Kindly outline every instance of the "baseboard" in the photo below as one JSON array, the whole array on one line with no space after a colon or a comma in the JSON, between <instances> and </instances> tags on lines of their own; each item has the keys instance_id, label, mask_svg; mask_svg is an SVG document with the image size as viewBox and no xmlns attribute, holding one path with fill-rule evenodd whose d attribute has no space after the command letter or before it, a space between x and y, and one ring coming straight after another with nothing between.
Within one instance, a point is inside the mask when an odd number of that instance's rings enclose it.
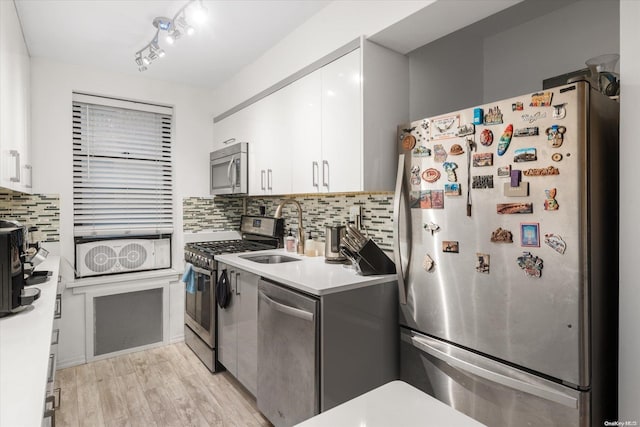
<instances>
[{"instance_id":1,"label":"baseboard","mask_svg":"<svg viewBox=\"0 0 640 427\"><path fill-rule=\"evenodd\" d=\"M179 342L183 342L185 338L183 333L179 335L177 335L170 338L169 342L170 344L174 344Z\"/></svg>"},{"instance_id":2,"label":"baseboard","mask_svg":"<svg viewBox=\"0 0 640 427\"><path fill-rule=\"evenodd\" d=\"M79 356L77 357L72 359L62 360L58 360L56 364L56 370L75 366L81 365L86 363L86 358L83 356Z\"/></svg>"}]
</instances>

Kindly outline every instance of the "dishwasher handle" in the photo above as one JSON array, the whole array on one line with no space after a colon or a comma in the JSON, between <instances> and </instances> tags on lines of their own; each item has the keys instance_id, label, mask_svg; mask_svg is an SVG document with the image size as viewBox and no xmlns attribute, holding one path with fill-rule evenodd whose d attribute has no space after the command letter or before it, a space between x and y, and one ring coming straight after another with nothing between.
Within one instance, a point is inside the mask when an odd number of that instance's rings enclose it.
<instances>
[{"instance_id":1,"label":"dishwasher handle","mask_svg":"<svg viewBox=\"0 0 640 427\"><path fill-rule=\"evenodd\" d=\"M259 291L259 297L265 301L270 307L284 314L299 318L303 320L310 321L312 322L314 319L314 313L304 310L289 306L278 302L272 299L265 294L261 291Z\"/></svg>"}]
</instances>

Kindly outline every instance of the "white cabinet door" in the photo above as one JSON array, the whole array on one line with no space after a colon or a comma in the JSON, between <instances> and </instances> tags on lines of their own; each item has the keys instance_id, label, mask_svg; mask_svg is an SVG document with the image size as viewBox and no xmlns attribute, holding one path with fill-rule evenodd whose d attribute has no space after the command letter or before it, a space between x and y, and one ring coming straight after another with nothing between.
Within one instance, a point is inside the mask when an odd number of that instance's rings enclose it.
<instances>
[{"instance_id":1,"label":"white cabinet door","mask_svg":"<svg viewBox=\"0 0 640 427\"><path fill-rule=\"evenodd\" d=\"M235 296L234 277L233 267L223 265L219 264L220 271L225 270L230 283L232 295L228 306L224 308L218 307L218 359L232 375L237 376L237 332L238 302Z\"/></svg>"},{"instance_id":2,"label":"white cabinet door","mask_svg":"<svg viewBox=\"0 0 640 427\"><path fill-rule=\"evenodd\" d=\"M258 337L257 327L258 293L258 286L259 276L242 270L236 270L236 276L234 280L236 283L236 296L239 300L239 304L237 328L237 379L255 396L257 392L257 372L258 358L257 353Z\"/></svg>"},{"instance_id":3,"label":"white cabinet door","mask_svg":"<svg viewBox=\"0 0 640 427\"><path fill-rule=\"evenodd\" d=\"M320 192L320 170L322 154L321 146L322 142L321 133L322 129L321 114L321 86L322 70L317 70L291 84L291 95L288 110L291 111L289 123L289 128L291 144L290 157L292 172L292 193L315 193Z\"/></svg>"},{"instance_id":4,"label":"white cabinet door","mask_svg":"<svg viewBox=\"0 0 640 427\"><path fill-rule=\"evenodd\" d=\"M29 127L30 123L30 61L13 2L0 2L0 186L18 191L29 192L31 184Z\"/></svg>"},{"instance_id":5,"label":"white cabinet door","mask_svg":"<svg viewBox=\"0 0 640 427\"><path fill-rule=\"evenodd\" d=\"M320 169L320 175L322 191L329 192L362 191L362 162L363 158L362 141L361 49L357 49L322 68L322 162Z\"/></svg>"}]
</instances>

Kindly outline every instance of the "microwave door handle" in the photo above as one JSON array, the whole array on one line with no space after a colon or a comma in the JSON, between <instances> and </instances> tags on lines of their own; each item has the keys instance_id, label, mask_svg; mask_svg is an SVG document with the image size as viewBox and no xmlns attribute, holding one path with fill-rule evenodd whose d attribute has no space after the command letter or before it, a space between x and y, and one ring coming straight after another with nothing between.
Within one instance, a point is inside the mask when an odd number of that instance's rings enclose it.
<instances>
[{"instance_id":1,"label":"microwave door handle","mask_svg":"<svg viewBox=\"0 0 640 427\"><path fill-rule=\"evenodd\" d=\"M231 160L229 162L228 166L227 175L228 181L232 188L232 192L235 186L232 180L231 173L232 175L232 168L234 164L235 158L235 156L232 156Z\"/></svg>"}]
</instances>

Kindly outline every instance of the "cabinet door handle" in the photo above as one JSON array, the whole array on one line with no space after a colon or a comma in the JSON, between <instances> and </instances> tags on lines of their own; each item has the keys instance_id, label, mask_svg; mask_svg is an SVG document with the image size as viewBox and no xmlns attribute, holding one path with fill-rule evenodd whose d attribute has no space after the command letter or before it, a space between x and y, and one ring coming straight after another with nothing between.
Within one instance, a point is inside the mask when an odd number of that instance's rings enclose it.
<instances>
[{"instance_id":1,"label":"cabinet door handle","mask_svg":"<svg viewBox=\"0 0 640 427\"><path fill-rule=\"evenodd\" d=\"M312 164L312 186L317 187L319 186L318 179L319 170L317 161L313 161Z\"/></svg>"},{"instance_id":2,"label":"cabinet door handle","mask_svg":"<svg viewBox=\"0 0 640 427\"><path fill-rule=\"evenodd\" d=\"M59 333L60 335L59 329L54 329L52 332L52 336L51 345L57 345L59 342Z\"/></svg>"},{"instance_id":3,"label":"cabinet door handle","mask_svg":"<svg viewBox=\"0 0 640 427\"><path fill-rule=\"evenodd\" d=\"M62 309L61 294L57 294L56 297L54 315L54 319L60 319L62 315Z\"/></svg>"},{"instance_id":4,"label":"cabinet door handle","mask_svg":"<svg viewBox=\"0 0 640 427\"><path fill-rule=\"evenodd\" d=\"M15 175L10 177L10 181L13 182L20 182L20 153L16 150L10 150L9 154L15 159Z\"/></svg>"},{"instance_id":5,"label":"cabinet door handle","mask_svg":"<svg viewBox=\"0 0 640 427\"><path fill-rule=\"evenodd\" d=\"M265 170L261 170L261 188L262 190L266 190L265 183L265 174L266 174Z\"/></svg>"},{"instance_id":6,"label":"cabinet door handle","mask_svg":"<svg viewBox=\"0 0 640 427\"><path fill-rule=\"evenodd\" d=\"M49 365L48 369L49 369L47 380L48 384L49 383L53 382L54 378L55 362L55 356L54 354L50 354L49 359Z\"/></svg>"},{"instance_id":7,"label":"cabinet door handle","mask_svg":"<svg viewBox=\"0 0 640 427\"><path fill-rule=\"evenodd\" d=\"M268 169L267 172L267 188L270 190L272 190L272 169Z\"/></svg>"},{"instance_id":8,"label":"cabinet door handle","mask_svg":"<svg viewBox=\"0 0 640 427\"><path fill-rule=\"evenodd\" d=\"M240 283L238 280L240 276L240 274L239 272L235 274L235 284L236 282L235 288L235 292L237 296L239 296L241 295L240 290Z\"/></svg>"},{"instance_id":9,"label":"cabinet door handle","mask_svg":"<svg viewBox=\"0 0 640 427\"><path fill-rule=\"evenodd\" d=\"M323 186L327 187L328 189L329 185L329 163L327 160L323 160L322 162L323 166Z\"/></svg>"},{"instance_id":10,"label":"cabinet door handle","mask_svg":"<svg viewBox=\"0 0 640 427\"><path fill-rule=\"evenodd\" d=\"M228 139L222 142L222 144L226 144L225 145L232 142L235 142L236 140L235 138L232 138Z\"/></svg>"},{"instance_id":11,"label":"cabinet door handle","mask_svg":"<svg viewBox=\"0 0 640 427\"><path fill-rule=\"evenodd\" d=\"M32 187L32 180L33 170L31 165L25 165L24 167L28 172L29 180L28 178L28 183L29 184L25 183L25 187L31 189Z\"/></svg>"}]
</instances>

